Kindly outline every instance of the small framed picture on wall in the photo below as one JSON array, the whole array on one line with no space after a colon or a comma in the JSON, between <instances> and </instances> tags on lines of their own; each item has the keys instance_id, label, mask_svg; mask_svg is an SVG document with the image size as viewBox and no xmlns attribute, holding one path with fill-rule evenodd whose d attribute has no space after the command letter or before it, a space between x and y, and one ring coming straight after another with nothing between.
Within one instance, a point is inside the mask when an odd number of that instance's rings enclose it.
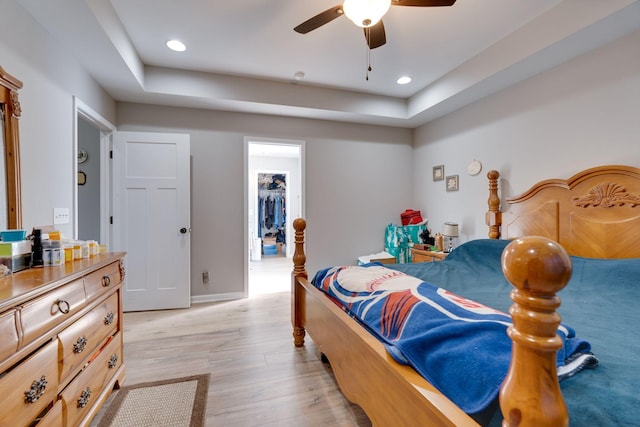
<instances>
[{"instance_id":1,"label":"small framed picture on wall","mask_svg":"<svg viewBox=\"0 0 640 427\"><path fill-rule=\"evenodd\" d=\"M452 175L446 177L446 191L458 191L459 189L459 175Z\"/></svg>"},{"instance_id":2,"label":"small framed picture on wall","mask_svg":"<svg viewBox=\"0 0 640 427\"><path fill-rule=\"evenodd\" d=\"M444 165L433 166L433 181L439 181L444 180Z\"/></svg>"}]
</instances>

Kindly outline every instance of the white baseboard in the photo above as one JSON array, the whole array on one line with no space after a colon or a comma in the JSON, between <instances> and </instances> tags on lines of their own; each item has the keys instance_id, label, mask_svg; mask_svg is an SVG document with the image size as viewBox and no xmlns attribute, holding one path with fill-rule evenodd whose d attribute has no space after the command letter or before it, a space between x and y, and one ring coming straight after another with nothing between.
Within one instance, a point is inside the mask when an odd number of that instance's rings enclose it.
<instances>
[{"instance_id":1,"label":"white baseboard","mask_svg":"<svg viewBox=\"0 0 640 427\"><path fill-rule=\"evenodd\" d=\"M216 294L193 296L191 296L191 303L193 304L204 303L225 301L243 299L247 297L244 293L238 292L232 292L230 293Z\"/></svg>"}]
</instances>

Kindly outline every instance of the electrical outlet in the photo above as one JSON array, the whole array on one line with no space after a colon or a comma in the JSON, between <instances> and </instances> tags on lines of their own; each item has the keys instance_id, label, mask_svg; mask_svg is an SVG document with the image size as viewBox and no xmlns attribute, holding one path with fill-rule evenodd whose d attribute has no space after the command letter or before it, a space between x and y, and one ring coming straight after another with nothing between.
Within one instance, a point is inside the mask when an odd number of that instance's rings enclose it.
<instances>
[{"instance_id":1,"label":"electrical outlet","mask_svg":"<svg viewBox=\"0 0 640 427\"><path fill-rule=\"evenodd\" d=\"M53 224L68 224L70 221L70 213L69 208L54 208L53 211Z\"/></svg>"},{"instance_id":2,"label":"electrical outlet","mask_svg":"<svg viewBox=\"0 0 640 427\"><path fill-rule=\"evenodd\" d=\"M202 274L202 277L203 283L208 284L209 282L209 273L208 271L204 271Z\"/></svg>"}]
</instances>

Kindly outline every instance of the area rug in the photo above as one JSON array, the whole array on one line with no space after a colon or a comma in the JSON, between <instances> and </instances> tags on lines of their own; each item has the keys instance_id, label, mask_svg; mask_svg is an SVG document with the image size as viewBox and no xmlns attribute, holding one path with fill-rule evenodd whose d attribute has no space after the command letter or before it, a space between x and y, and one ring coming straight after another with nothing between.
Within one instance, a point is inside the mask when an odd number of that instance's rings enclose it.
<instances>
[{"instance_id":1,"label":"area rug","mask_svg":"<svg viewBox=\"0 0 640 427\"><path fill-rule=\"evenodd\" d=\"M209 374L205 374L126 386L117 391L109 406L105 411L97 427L203 427L205 423L205 413L208 390Z\"/></svg>"}]
</instances>

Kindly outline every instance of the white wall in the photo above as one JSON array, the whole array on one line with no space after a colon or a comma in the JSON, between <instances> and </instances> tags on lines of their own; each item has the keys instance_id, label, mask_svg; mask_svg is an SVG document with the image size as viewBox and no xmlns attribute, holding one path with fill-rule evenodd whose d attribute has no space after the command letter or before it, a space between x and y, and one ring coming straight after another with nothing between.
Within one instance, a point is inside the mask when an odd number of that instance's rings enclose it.
<instances>
[{"instance_id":1,"label":"white wall","mask_svg":"<svg viewBox=\"0 0 640 427\"><path fill-rule=\"evenodd\" d=\"M53 207L65 207L72 210L73 205L75 160L73 148L73 95L77 96L84 102L104 117L115 122L115 103L80 66L74 57L58 47L54 39L48 34L18 5L12 0L2 0L0 4L0 27L4 33L0 41L0 66L23 82L24 86L19 92L22 115L20 121L20 137L22 190L23 227L27 229L37 226L53 224ZM73 217L70 223L58 227L65 236L73 236Z\"/></svg>"},{"instance_id":2,"label":"white wall","mask_svg":"<svg viewBox=\"0 0 640 427\"><path fill-rule=\"evenodd\" d=\"M524 193L535 182L549 178L567 178L585 168L608 164L640 165L640 31L630 35L592 52L417 129L415 137L414 170L416 206L426 212L433 232L439 231L446 220L460 223L461 241L487 237L488 230L484 223L484 214L487 209L488 188L486 173L493 168L501 172L502 199ZM460 174L460 192L446 192L443 181L432 182L432 165L445 164L445 175ZM466 165L475 158L483 162L482 173L473 177L466 174Z\"/></svg>"},{"instance_id":3,"label":"white wall","mask_svg":"<svg viewBox=\"0 0 640 427\"><path fill-rule=\"evenodd\" d=\"M390 222L399 222L399 214L410 205L413 189L411 165L412 147L412 130L309 120L124 103L118 105L118 130L151 131L189 133L191 140L191 157L192 297L211 294L230 295L241 292L244 281L244 232L244 191L246 184L244 173L244 141L246 136L276 139L291 139L305 142L306 170L305 196L308 227L308 271L314 272L321 267L342 263L354 263L357 256L380 251L383 247L385 226ZM202 284L201 271L212 272L209 284Z\"/></svg>"}]
</instances>

